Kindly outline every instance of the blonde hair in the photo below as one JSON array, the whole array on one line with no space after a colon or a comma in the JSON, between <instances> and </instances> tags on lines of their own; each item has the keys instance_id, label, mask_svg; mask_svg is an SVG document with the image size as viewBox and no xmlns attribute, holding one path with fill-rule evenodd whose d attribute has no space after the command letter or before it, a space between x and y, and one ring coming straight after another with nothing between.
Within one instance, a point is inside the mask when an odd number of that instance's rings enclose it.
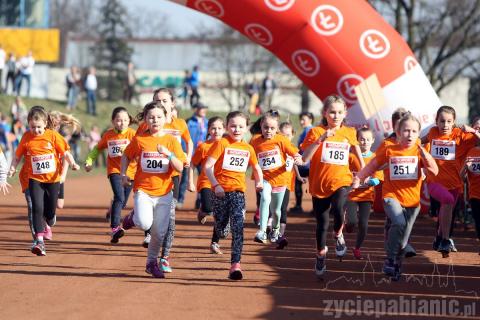
<instances>
[{"instance_id":1,"label":"blonde hair","mask_svg":"<svg viewBox=\"0 0 480 320\"><path fill-rule=\"evenodd\" d=\"M328 124L327 120L324 115L334 102L335 103L340 103L344 105L346 111L347 107L346 103L344 99L338 95L328 95L323 101L323 105L321 115L322 116L321 123L322 125L327 126ZM342 123L343 124L345 124L345 118Z\"/></svg>"},{"instance_id":2,"label":"blonde hair","mask_svg":"<svg viewBox=\"0 0 480 320\"><path fill-rule=\"evenodd\" d=\"M405 114L397 123L395 128L395 132L399 135L400 130L404 123L408 121L414 121L418 124L419 128L419 132L421 129L421 124L419 120L413 115L409 111L405 113Z\"/></svg>"},{"instance_id":3,"label":"blonde hair","mask_svg":"<svg viewBox=\"0 0 480 320\"><path fill-rule=\"evenodd\" d=\"M53 119L55 119L59 121L58 125L62 126L67 129L69 133L79 133L81 130L81 124L79 120L72 115L70 114L66 114L55 110L49 112L49 116ZM53 127L49 129L54 129Z\"/></svg>"}]
</instances>

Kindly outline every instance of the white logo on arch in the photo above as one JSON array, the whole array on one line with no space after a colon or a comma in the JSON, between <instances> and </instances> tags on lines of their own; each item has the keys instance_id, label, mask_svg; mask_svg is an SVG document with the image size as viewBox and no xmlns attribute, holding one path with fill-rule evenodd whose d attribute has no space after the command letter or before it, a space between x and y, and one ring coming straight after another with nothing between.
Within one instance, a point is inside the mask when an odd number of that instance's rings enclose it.
<instances>
[{"instance_id":1,"label":"white logo on arch","mask_svg":"<svg viewBox=\"0 0 480 320\"><path fill-rule=\"evenodd\" d=\"M289 9L294 5L295 1L296 0L265 0L265 4L272 10L277 11L285 11Z\"/></svg>"},{"instance_id":2,"label":"white logo on arch","mask_svg":"<svg viewBox=\"0 0 480 320\"><path fill-rule=\"evenodd\" d=\"M217 18L221 18L224 16L225 12L223 7L221 3L216 0L197 0L194 5L194 7L200 11Z\"/></svg>"},{"instance_id":3,"label":"white logo on arch","mask_svg":"<svg viewBox=\"0 0 480 320\"><path fill-rule=\"evenodd\" d=\"M320 34L325 36L329 36L333 35L337 33L341 30L344 21L343 16L338 8L331 5L321 5L313 11L311 17L310 22L315 31Z\"/></svg>"},{"instance_id":4,"label":"white logo on arch","mask_svg":"<svg viewBox=\"0 0 480 320\"><path fill-rule=\"evenodd\" d=\"M292 55L292 62L295 67L299 72L308 77L312 77L318 74L320 67L320 63L318 59L313 52L304 49L300 49L295 51Z\"/></svg>"},{"instance_id":5,"label":"white logo on arch","mask_svg":"<svg viewBox=\"0 0 480 320\"><path fill-rule=\"evenodd\" d=\"M362 77L356 74L346 74L339 79L337 83L337 91L347 103L353 104L357 101L357 97L355 91L355 87L359 84L365 80Z\"/></svg>"},{"instance_id":6,"label":"white logo on arch","mask_svg":"<svg viewBox=\"0 0 480 320\"><path fill-rule=\"evenodd\" d=\"M380 59L386 56L390 51L390 43L388 39L384 34L377 30L369 29L362 33L361 37L359 42L361 51L368 57L374 59Z\"/></svg>"},{"instance_id":7,"label":"white logo on arch","mask_svg":"<svg viewBox=\"0 0 480 320\"><path fill-rule=\"evenodd\" d=\"M416 66L418 65L418 63L416 59L412 56L407 56L404 61L404 68L405 72L407 72L411 70Z\"/></svg>"},{"instance_id":8,"label":"white logo on arch","mask_svg":"<svg viewBox=\"0 0 480 320\"><path fill-rule=\"evenodd\" d=\"M244 29L245 34L253 41L264 46L268 46L272 44L273 42L273 36L271 32L264 26L256 23L252 23L247 25L246 25Z\"/></svg>"}]
</instances>

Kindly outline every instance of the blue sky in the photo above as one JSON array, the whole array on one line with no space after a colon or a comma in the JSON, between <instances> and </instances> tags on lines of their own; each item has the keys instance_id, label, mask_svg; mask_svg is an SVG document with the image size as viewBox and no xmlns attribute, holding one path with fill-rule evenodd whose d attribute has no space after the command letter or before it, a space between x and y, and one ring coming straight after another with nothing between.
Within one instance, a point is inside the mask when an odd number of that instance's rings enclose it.
<instances>
[{"instance_id":1,"label":"blue sky","mask_svg":"<svg viewBox=\"0 0 480 320\"><path fill-rule=\"evenodd\" d=\"M166 0L137 0L133 1L129 0L121 0L129 9L139 7L152 10L157 12L168 13L169 17L168 24L177 35L183 36L194 32L197 26L201 25L210 26L214 26L220 23L218 20L188 8Z\"/></svg>"}]
</instances>

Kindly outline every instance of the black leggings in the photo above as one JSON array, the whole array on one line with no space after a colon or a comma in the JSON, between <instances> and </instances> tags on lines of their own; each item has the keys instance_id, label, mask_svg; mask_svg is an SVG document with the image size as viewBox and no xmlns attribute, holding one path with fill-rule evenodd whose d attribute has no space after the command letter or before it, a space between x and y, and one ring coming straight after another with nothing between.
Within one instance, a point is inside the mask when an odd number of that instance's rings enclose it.
<instances>
[{"instance_id":1,"label":"black leggings","mask_svg":"<svg viewBox=\"0 0 480 320\"><path fill-rule=\"evenodd\" d=\"M332 213L334 217L334 231L337 232L341 229L344 221L344 209L348 193L348 187L341 187L335 191L332 195L326 198L319 198L313 197L313 210L317 221L316 232L316 236L317 248L319 251L325 249L329 220L329 213Z\"/></svg>"},{"instance_id":2,"label":"black leggings","mask_svg":"<svg viewBox=\"0 0 480 320\"><path fill-rule=\"evenodd\" d=\"M290 190L286 189L285 191L283 200L281 208L281 214L280 223L282 224L286 224L287 222L287 212L289 201L290 194Z\"/></svg>"},{"instance_id":3,"label":"black leggings","mask_svg":"<svg viewBox=\"0 0 480 320\"><path fill-rule=\"evenodd\" d=\"M45 221L50 224L55 217L57 202L59 191L59 183L43 183L33 179L29 179L29 190L32 202L32 208L33 228L36 234L44 231L45 227Z\"/></svg>"},{"instance_id":4,"label":"black leggings","mask_svg":"<svg viewBox=\"0 0 480 320\"><path fill-rule=\"evenodd\" d=\"M480 240L480 199L475 198L471 198L470 200L470 204L472 211L472 216L475 222L475 226L478 239Z\"/></svg>"},{"instance_id":5,"label":"black leggings","mask_svg":"<svg viewBox=\"0 0 480 320\"><path fill-rule=\"evenodd\" d=\"M346 224L356 225L358 224L357 238L355 247L359 249L362 245L367 234L368 228L368 221L371 211L372 206L372 202L368 201L348 201L346 206L347 220Z\"/></svg>"},{"instance_id":6,"label":"black leggings","mask_svg":"<svg viewBox=\"0 0 480 320\"><path fill-rule=\"evenodd\" d=\"M211 214L213 212L212 205L212 201L213 193L212 189L208 188L204 188L200 190L200 197L201 205L200 207L202 212Z\"/></svg>"}]
</instances>

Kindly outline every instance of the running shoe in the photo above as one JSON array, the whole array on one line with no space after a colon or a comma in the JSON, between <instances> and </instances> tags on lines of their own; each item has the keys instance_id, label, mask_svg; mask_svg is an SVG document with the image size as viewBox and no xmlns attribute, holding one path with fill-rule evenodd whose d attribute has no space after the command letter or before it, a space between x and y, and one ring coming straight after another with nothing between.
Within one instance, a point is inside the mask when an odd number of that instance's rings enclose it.
<instances>
[{"instance_id":1,"label":"running shoe","mask_svg":"<svg viewBox=\"0 0 480 320\"><path fill-rule=\"evenodd\" d=\"M142 245L144 248L148 248L149 244L151 240L151 235L150 233L146 233L143 241Z\"/></svg>"},{"instance_id":2,"label":"running shoe","mask_svg":"<svg viewBox=\"0 0 480 320\"><path fill-rule=\"evenodd\" d=\"M321 256L317 255L316 258L315 269L315 273L317 277L322 277L326 271L326 260L328 249L329 248L325 247L325 254Z\"/></svg>"},{"instance_id":3,"label":"running shoe","mask_svg":"<svg viewBox=\"0 0 480 320\"><path fill-rule=\"evenodd\" d=\"M404 255L406 258L410 258L415 256L417 255L416 251L410 243L407 243L407 244L403 250Z\"/></svg>"},{"instance_id":4,"label":"running shoe","mask_svg":"<svg viewBox=\"0 0 480 320\"><path fill-rule=\"evenodd\" d=\"M134 213L133 209L128 215L124 217L122 224L122 226L124 230L128 230L136 226L133 220Z\"/></svg>"},{"instance_id":5,"label":"running shoe","mask_svg":"<svg viewBox=\"0 0 480 320\"><path fill-rule=\"evenodd\" d=\"M284 236L280 236L277 241L276 244L277 242L277 248L275 248L281 250L284 249L287 245L288 247L288 241L286 237Z\"/></svg>"},{"instance_id":6,"label":"running shoe","mask_svg":"<svg viewBox=\"0 0 480 320\"><path fill-rule=\"evenodd\" d=\"M165 276L163 272L159 267L157 261L154 260L147 263L146 268L146 273L150 274L155 278L165 278Z\"/></svg>"},{"instance_id":7,"label":"running shoe","mask_svg":"<svg viewBox=\"0 0 480 320\"><path fill-rule=\"evenodd\" d=\"M302 213L304 212L301 206L295 206L291 208L290 207L289 213Z\"/></svg>"},{"instance_id":8,"label":"running shoe","mask_svg":"<svg viewBox=\"0 0 480 320\"><path fill-rule=\"evenodd\" d=\"M231 266L229 273L229 279L234 280L242 280L243 276L240 263L233 263Z\"/></svg>"},{"instance_id":9,"label":"running shoe","mask_svg":"<svg viewBox=\"0 0 480 320\"><path fill-rule=\"evenodd\" d=\"M451 252L458 252L457 248L455 246L454 242L452 238L449 239L450 244L450 248Z\"/></svg>"},{"instance_id":10,"label":"running shoe","mask_svg":"<svg viewBox=\"0 0 480 320\"><path fill-rule=\"evenodd\" d=\"M173 271L169 263L169 258L167 257L165 257L160 260L161 264L162 271L165 273L171 273Z\"/></svg>"},{"instance_id":11,"label":"running shoe","mask_svg":"<svg viewBox=\"0 0 480 320\"><path fill-rule=\"evenodd\" d=\"M393 259L386 258L384 262L383 269L383 273L388 276L394 276L395 274L395 265Z\"/></svg>"},{"instance_id":12,"label":"running shoe","mask_svg":"<svg viewBox=\"0 0 480 320\"><path fill-rule=\"evenodd\" d=\"M337 257L341 258L342 257L346 254L347 250L347 247L342 233L341 235L335 237L336 244L335 249Z\"/></svg>"},{"instance_id":13,"label":"running shoe","mask_svg":"<svg viewBox=\"0 0 480 320\"><path fill-rule=\"evenodd\" d=\"M52 240L53 236L52 230L50 226L46 225L45 227L44 234L44 239L47 240Z\"/></svg>"},{"instance_id":14,"label":"running shoe","mask_svg":"<svg viewBox=\"0 0 480 320\"><path fill-rule=\"evenodd\" d=\"M353 251L353 255L355 259L359 260L363 260L363 257L362 257L360 248L354 248Z\"/></svg>"},{"instance_id":15,"label":"running shoe","mask_svg":"<svg viewBox=\"0 0 480 320\"><path fill-rule=\"evenodd\" d=\"M267 234L264 232L260 230L256 233L254 240L256 242L265 244L266 243L268 239L267 238Z\"/></svg>"},{"instance_id":16,"label":"running shoe","mask_svg":"<svg viewBox=\"0 0 480 320\"><path fill-rule=\"evenodd\" d=\"M223 253L220 248L219 244L216 242L212 242L210 246L210 249L211 253L220 255L223 254Z\"/></svg>"},{"instance_id":17,"label":"running shoe","mask_svg":"<svg viewBox=\"0 0 480 320\"><path fill-rule=\"evenodd\" d=\"M111 238L110 242L113 243L118 243L120 238L124 236L124 231L121 226L116 226L118 227L112 228L111 233Z\"/></svg>"},{"instance_id":18,"label":"running shoe","mask_svg":"<svg viewBox=\"0 0 480 320\"><path fill-rule=\"evenodd\" d=\"M451 249L451 244L449 240L450 239L442 239L439 246L437 251L443 253L441 254L446 254L450 253Z\"/></svg>"},{"instance_id":19,"label":"running shoe","mask_svg":"<svg viewBox=\"0 0 480 320\"><path fill-rule=\"evenodd\" d=\"M268 236L271 243L276 243L278 241L279 235L279 230L277 229L272 229L272 230L269 234L269 236Z\"/></svg>"},{"instance_id":20,"label":"running shoe","mask_svg":"<svg viewBox=\"0 0 480 320\"><path fill-rule=\"evenodd\" d=\"M38 256L44 256L46 255L46 251L45 247L44 242L35 240L33 243L31 250L32 253L37 255Z\"/></svg>"}]
</instances>

